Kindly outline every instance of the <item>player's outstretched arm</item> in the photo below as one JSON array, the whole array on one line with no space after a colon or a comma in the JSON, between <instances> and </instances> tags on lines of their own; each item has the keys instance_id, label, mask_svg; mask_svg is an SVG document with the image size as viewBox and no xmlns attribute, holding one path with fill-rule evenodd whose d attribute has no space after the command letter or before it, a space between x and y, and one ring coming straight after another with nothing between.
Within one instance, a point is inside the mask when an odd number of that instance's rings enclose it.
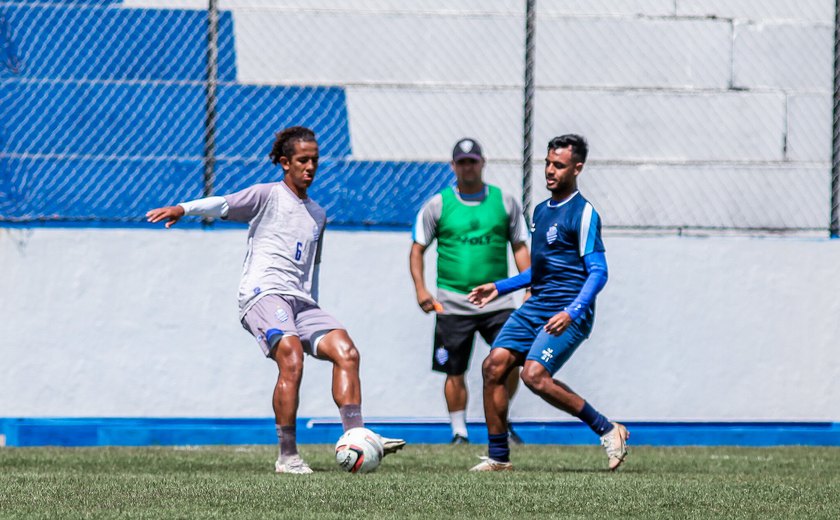
<instances>
[{"instance_id":1,"label":"player's outstretched arm","mask_svg":"<svg viewBox=\"0 0 840 520\"><path fill-rule=\"evenodd\" d=\"M151 210L146 215L148 221L154 223L160 222L166 220L166 227L169 228L176 223L184 216L199 216L207 218L223 218L227 217L230 209L226 198L221 196L212 196L187 202L182 202L177 205L164 207ZM239 193L245 193L249 190L244 190ZM233 196L239 196L238 193Z\"/></svg>"},{"instance_id":2,"label":"player's outstretched arm","mask_svg":"<svg viewBox=\"0 0 840 520\"><path fill-rule=\"evenodd\" d=\"M468 300L481 308L500 295L503 295L527 287L531 285L531 269L529 268L516 275L506 279L491 283L484 284L474 288L468 295Z\"/></svg>"},{"instance_id":3,"label":"player's outstretched arm","mask_svg":"<svg viewBox=\"0 0 840 520\"><path fill-rule=\"evenodd\" d=\"M475 287L468 295L468 301L480 308L482 308L500 295L495 283L491 282Z\"/></svg>"},{"instance_id":4,"label":"player's outstretched arm","mask_svg":"<svg viewBox=\"0 0 840 520\"><path fill-rule=\"evenodd\" d=\"M166 220L165 228L169 228L175 224L185 215L185 211L183 207L179 205L174 206L168 206L154 209L147 212L145 216L146 216L148 222L156 223Z\"/></svg>"},{"instance_id":5,"label":"player's outstretched arm","mask_svg":"<svg viewBox=\"0 0 840 520\"><path fill-rule=\"evenodd\" d=\"M512 243L512 249L516 266L520 273L528 270L531 266L530 251L526 242L519 242L517 243ZM530 288L527 287L522 301L523 303L531 297Z\"/></svg>"}]
</instances>

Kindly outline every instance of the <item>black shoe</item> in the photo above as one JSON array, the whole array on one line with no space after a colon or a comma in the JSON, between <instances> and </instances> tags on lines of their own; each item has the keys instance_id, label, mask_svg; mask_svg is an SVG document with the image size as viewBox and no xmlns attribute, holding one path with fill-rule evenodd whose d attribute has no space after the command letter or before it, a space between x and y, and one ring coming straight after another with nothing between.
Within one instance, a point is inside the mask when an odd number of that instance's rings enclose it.
<instances>
[{"instance_id":1,"label":"black shoe","mask_svg":"<svg viewBox=\"0 0 840 520\"><path fill-rule=\"evenodd\" d=\"M521 445L525 444L521 437L517 434L511 424L508 427L508 437L511 444L517 445Z\"/></svg>"},{"instance_id":2,"label":"black shoe","mask_svg":"<svg viewBox=\"0 0 840 520\"><path fill-rule=\"evenodd\" d=\"M463 436L459 434L455 434L452 439L450 443L452 445L468 444L470 443L468 438Z\"/></svg>"}]
</instances>

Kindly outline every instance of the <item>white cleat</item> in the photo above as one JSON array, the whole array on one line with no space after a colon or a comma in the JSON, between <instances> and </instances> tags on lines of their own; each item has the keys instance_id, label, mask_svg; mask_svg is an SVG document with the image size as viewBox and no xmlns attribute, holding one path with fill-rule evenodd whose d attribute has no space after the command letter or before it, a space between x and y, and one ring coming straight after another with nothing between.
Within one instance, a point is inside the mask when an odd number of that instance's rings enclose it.
<instances>
[{"instance_id":1,"label":"white cleat","mask_svg":"<svg viewBox=\"0 0 840 520\"><path fill-rule=\"evenodd\" d=\"M400 450L406 445L406 441L402 439L389 438L379 435L379 439L383 447L383 456L395 453Z\"/></svg>"},{"instance_id":2,"label":"white cleat","mask_svg":"<svg viewBox=\"0 0 840 520\"><path fill-rule=\"evenodd\" d=\"M299 455L295 455L288 457L283 462L279 457L275 463L275 473L301 474L312 474L313 470L307 465Z\"/></svg>"},{"instance_id":3,"label":"white cleat","mask_svg":"<svg viewBox=\"0 0 840 520\"><path fill-rule=\"evenodd\" d=\"M473 467L468 471L473 472L496 471L509 471L513 470L513 466L511 462L503 462L497 461L491 458L483 456L479 458L483 461Z\"/></svg>"},{"instance_id":4,"label":"white cleat","mask_svg":"<svg viewBox=\"0 0 840 520\"><path fill-rule=\"evenodd\" d=\"M609 463L609 470L614 471L620 466L626 457L627 453L626 441L629 437L629 431L621 424L616 422L612 422L614 428L609 432L601 437L601 445L605 448Z\"/></svg>"}]
</instances>

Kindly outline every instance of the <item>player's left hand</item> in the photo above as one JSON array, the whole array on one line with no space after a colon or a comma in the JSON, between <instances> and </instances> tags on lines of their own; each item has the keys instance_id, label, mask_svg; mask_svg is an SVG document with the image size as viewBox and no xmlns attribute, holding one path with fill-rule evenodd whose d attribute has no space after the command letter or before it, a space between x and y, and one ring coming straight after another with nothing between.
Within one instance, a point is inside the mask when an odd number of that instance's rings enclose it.
<instances>
[{"instance_id":1,"label":"player's left hand","mask_svg":"<svg viewBox=\"0 0 840 520\"><path fill-rule=\"evenodd\" d=\"M548 333L554 336L559 336L571 325L572 321L571 317L568 312L564 311L563 310L550 318L544 327L544 330Z\"/></svg>"},{"instance_id":2,"label":"player's left hand","mask_svg":"<svg viewBox=\"0 0 840 520\"><path fill-rule=\"evenodd\" d=\"M165 227L168 229L174 225L185 215L185 211L183 207L179 205L174 206L168 206L151 210L146 213L147 222L156 223L166 220Z\"/></svg>"},{"instance_id":3,"label":"player's left hand","mask_svg":"<svg viewBox=\"0 0 840 520\"><path fill-rule=\"evenodd\" d=\"M499 295L498 290L493 282L474 287L467 297L469 302L481 308L482 308Z\"/></svg>"}]
</instances>

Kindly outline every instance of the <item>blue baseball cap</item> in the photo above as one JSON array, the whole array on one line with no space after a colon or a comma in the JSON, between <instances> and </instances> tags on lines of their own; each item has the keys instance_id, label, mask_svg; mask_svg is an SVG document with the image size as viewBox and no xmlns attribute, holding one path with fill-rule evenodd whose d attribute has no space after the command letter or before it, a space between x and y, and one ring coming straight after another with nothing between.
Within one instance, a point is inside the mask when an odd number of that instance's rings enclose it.
<instances>
[{"instance_id":1,"label":"blue baseball cap","mask_svg":"<svg viewBox=\"0 0 840 520\"><path fill-rule=\"evenodd\" d=\"M461 138L456 144L453 149L452 156L453 161L456 162L462 159L472 159L480 161L484 159L480 144L475 139L469 138Z\"/></svg>"}]
</instances>

